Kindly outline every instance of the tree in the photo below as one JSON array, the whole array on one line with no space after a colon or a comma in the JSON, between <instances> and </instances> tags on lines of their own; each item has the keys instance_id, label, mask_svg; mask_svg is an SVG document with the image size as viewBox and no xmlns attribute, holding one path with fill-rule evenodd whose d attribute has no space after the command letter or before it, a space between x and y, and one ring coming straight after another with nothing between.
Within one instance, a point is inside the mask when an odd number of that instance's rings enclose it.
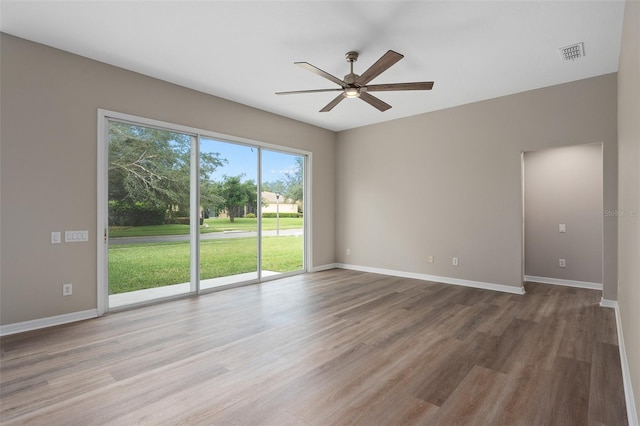
<instances>
[{"instance_id":1,"label":"tree","mask_svg":"<svg viewBox=\"0 0 640 426\"><path fill-rule=\"evenodd\" d=\"M235 176L227 176L225 175L222 183L221 194L224 200L224 204L231 223L234 222L239 210L245 206L249 200L246 186L241 181L243 175Z\"/></svg>"},{"instance_id":2,"label":"tree","mask_svg":"<svg viewBox=\"0 0 640 426\"><path fill-rule=\"evenodd\" d=\"M204 212L203 217L207 218L212 214L217 214L220 210L224 209L224 199L222 195L222 184L219 182L207 180L201 181L200 192L200 204Z\"/></svg>"},{"instance_id":3,"label":"tree","mask_svg":"<svg viewBox=\"0 0 640 426\"><path fill-rule=\"evenodd\" d=\"M256 183L252 180L248 180L243 183L244 190L247 196L247 200L245 204L247 213L257 213L257 202L258 196L257 191L257 187ZM263 201L261 198L261 205Z\"/></svg>"},{"instance_id":4,"label":"tree","mask_svg":"<svg viewBox=\"0 0 640 426\"><path fill-rule=\"evenodd\" d=\"M282 180L276 180L278 181L268 182L263 182L262 186L262 190L264 191L271 192L279 194L286 194L287 190L287 188L286 183Z\"/></svg>"},{"instance_id":5,"label":"tree","mask_svg":"<svg viewBox=\"0 0 640 426\"><path fill-rule=\"evenodd\" d=\"M109 122L109 200L124 205L140 204L168 212L169 217L173 213L185 216L189 215L190 173L190 149L192 136L175 132L116 122ZM200 177L201 185L208 180L208 176L226 161L216 153L200 153Z\"/></svg>"},{"instance_id":6,"label":"tree","mask_svg":"<svg viewBox=\"0 0 640 426\"><path fill-rule=\"evenodd\" d=\"M304 168L303 157L296 157L296 167L295 172L291 173L285 173L285 179L286 191L284 195L288 198L294 200L295 202L302 203L303 199L304 187Z\"/></svg>"}]
</instances>

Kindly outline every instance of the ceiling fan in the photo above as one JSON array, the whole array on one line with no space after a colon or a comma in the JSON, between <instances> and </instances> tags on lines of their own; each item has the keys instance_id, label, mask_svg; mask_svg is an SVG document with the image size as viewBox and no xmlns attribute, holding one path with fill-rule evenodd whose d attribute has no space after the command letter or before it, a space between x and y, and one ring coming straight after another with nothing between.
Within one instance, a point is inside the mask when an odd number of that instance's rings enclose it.
<instances>
[{"instance_id":1,"label":"ceiling fan","mask_svg":"<svg viewBox=\"0 0 640 426\"><path fill-rule=\"evenodd\" d=\"M331 110L345 98L359 98L368 103L382 112L388 110L391 106L368 92L386 91L431 90L435 82L423 82L376 84L367 84L405 56L390 50L362 74L358 75L353 72L353 64L358 58L358 52L353 51L347 52L345 56L350 65L350 72L342 80L306 62L294 62L294 64L306 69L339 85L341 88L329 89L320 89L280 92L275 93L279 95L341 91L339 95L326 105L320 112L327 112Z\"/></svg>"}]
</instances>

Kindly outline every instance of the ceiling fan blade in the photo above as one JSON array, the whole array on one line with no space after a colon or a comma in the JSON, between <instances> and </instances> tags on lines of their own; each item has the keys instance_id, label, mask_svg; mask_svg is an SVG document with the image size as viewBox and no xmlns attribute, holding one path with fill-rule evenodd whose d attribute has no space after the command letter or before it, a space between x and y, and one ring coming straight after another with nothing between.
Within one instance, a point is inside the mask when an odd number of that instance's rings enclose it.
<instances>
[{"instance_id":1,"label":"ceiling fan blade","mask_svg":"<svg viewBox=\"0 0 640 426\"><path fill-rule=\"evenodd\" d=\"M375 63L370 67L356 80L355 84L361 86L365 85L390 67L404 57L403 55L391 50L389 50Z\"/></svg>"},{"instance_id":2,"label":"ceiling fan blade","mask_svg":"<svg viewBox=\"0 0 640 426\"><path fill-rule=\"evenodd\" d=\"M345 98L342 93L335 98L328 104L323 108L319 111L322 112L328 112L330 111L339 103Z\"/></svg>"},{"instance_id":3,"label":"ceiling fan blade","mask_svg":"<svg viewBox=\"0 0 640 426\"><path fill-rule=\"evenodd\" d=\"M410 83L396 83L386 84L366 85L366 92L381 91L392 91L415 90L430 90L433 88L434 82L414 82Z\"/></svg>"},{"instance_id":4,"label":"ceiling fan blade","mask_svg":"<svg viewBox=\"0 0 640 426\"><path fill-rule=\"evenodd\" d=\"M367 93L362 93L361 91L360 95L360 99L368 103L382 112L383 112L391 108L391 106L378 98L371 95Z\"/></svg>"},{"instance_id":5,"label":"ceiling fan blade","mask_svg":"<svg viewBox=\"0 0 640 426\"><path fill-rule=\"evenodd\" d=\"M306 69L331 81L341 86L342 87L348 85L344 81L306 62L294 62L294 64Z\"/></svg>"},{"instance_id":6,"label":"ceiling fan blade","mask_svg":"<svg viewBox=\"0 0 640 426\"><path fill-rule=\"evenodd\" d=\"M343 91L343 89L341 88L337 88L333 89L321 89L307 90L293 91L277 92L274 94L279 95L302 94L307 93L315 93L326 92Z\"/></svg>"}]
</instances>

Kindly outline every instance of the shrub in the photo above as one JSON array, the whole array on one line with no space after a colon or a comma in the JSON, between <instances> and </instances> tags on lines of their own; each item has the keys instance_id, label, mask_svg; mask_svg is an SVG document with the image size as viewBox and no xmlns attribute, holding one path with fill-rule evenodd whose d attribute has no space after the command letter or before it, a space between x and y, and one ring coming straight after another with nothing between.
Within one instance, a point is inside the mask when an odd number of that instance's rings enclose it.
<instances>
[{"instance_id":1,"label":"shrub","mask_svg":"<svg viewBox=\"0 0 640 426\"><path fill-rule=\"evenodd\" d=\"M132 226L159 225L163 224L165 220L165 208L157 207L147 203L137 202L133 203L114 200L110 200L108 204L109 208L109 226Z\"/></svg>"},{"instance_id":2,"label":"shrub","mask_svg":"<svg viewBox=\"0 0 640 426\"><path fill-rule=\"evenodd\" d=\"M245 218L252 218L250 219L256 218L256 215L253 213L249 213L242 216Z\"/></svg>"},{"instance_id":3,"label":"shrub","mask_svg":"<svg viewBox=\"0 0 640 426\"><path fill-rule=\"evenodd\" d=\"M191 222L189 217L172 217L167 219L165 223L168 224L176 224L187 225Z\"/></svg>"},{"instance_id":4,"label":"shrub","mask_svg":"<svg viewBox=\"0 0 640 426\"><path fill-rule=\"evenodd\" d=\"M282 218L295 218L302 217L302 214L298 213L279 213L279 217ZM262 216L264 218L276 218L278 214L274 213L263 213Z\"/></svg>"},{"instance_id":5,"label":"shrub","mask_svg":"<svg viewBox=\"0 0 640 426\"><path fill-rule=\"evenodd\" d=\"M165 223L168 224L190 225L190 217L186 217L182 216L180 217L176 217L168 218ZM203 225L205 219L201 217L200 220L200 225Z\"/></svg>"}]
</instances>

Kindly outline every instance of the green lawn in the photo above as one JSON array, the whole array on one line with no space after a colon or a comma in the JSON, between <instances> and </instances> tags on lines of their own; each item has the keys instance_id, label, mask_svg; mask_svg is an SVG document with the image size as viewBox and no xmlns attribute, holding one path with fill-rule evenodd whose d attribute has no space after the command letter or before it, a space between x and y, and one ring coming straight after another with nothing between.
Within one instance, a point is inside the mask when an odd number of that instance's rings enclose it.
<instances>
[{"instance_id":1,"label":"green lawn","mask_svg":"<svg viewBox=\"0 0 640 426\"><path fill-rule=\"evenodd\" d=\"M143 289L188 282L190 281L189 266L189 242L184 242L170 243L127 245L114 245L109 248L109 293L114 294ZM226 239L201 241L201 279L213 278L255 271L257 266L256 251L256 238L234 238ZM304 238L292 236L263 237L263 269L278 272L299 270L303 268L303 246Z\"/></svg>"},{"instance_id":2,"label":"green lawn","mask_svg":"<svg viewBox=\"0 0 640 426\"><path fill-rule=\"evenodd\" d=\"M152 225L154 226L124 227L109 227L109 237L157 236L168 235L185 235L189 234L189 225ZM236 218L233 224L228 219L210 218L204 220L204 225L200 226L200 232L205 233L231 231L257 231L257 219L245 218ZM279 223L280 229L298 229L303 227L303 218L280 218ZM276 230L277 223L277 218L263 218L262 221L263 230Z\"/></svg>"}]
</instances>

